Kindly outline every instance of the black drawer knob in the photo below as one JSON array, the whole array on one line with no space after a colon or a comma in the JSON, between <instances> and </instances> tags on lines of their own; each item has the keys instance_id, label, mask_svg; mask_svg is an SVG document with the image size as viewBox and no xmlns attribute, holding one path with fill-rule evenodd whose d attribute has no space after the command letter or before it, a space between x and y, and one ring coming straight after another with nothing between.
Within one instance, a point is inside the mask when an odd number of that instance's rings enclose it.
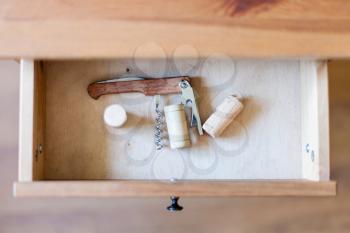
<instances>
[{"instance_id":1,"label":"black drawer knob","mask_svg":"<svg viewBox=\"0 0 350 233\"><path fill-rule=\"evenodd\" d=\"M172 212L180 211L184 208L178 204L179 197L170 197L171 201L171 205L167 207L167 211L168 210Z\"/></svg>"}]
</instances>

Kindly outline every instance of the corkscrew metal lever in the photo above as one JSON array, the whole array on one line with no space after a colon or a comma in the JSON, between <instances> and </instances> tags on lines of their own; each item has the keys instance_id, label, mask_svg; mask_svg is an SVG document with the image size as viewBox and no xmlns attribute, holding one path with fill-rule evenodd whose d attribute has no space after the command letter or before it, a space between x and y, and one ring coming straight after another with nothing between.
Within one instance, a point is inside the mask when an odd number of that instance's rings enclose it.
<instances>
[{"instance_id":1,"label":"corkscrew metal lever","mask_svg":"<svg viewBox=\"0 0 350 233\"><path fill-rule=\"evenodd\" d=\"M198 130L199 135L203 135L202 125L199 113L198 107L196 102L195 95L193 89L190 84L187 80L182 80L179 85L181 89L182 95L181 94L182 100L182 104L186 105L190 105L192 109L191 123L191 127L192 127L196 126Z\"/></svg>"}]
</instances>

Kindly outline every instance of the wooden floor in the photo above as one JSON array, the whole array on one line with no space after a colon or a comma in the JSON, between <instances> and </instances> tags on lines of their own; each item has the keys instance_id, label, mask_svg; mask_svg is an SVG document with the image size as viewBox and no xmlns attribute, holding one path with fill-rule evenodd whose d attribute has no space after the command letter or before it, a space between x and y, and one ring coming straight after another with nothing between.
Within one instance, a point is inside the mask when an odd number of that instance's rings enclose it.
<instances>
[{"instance_id":1,"label":"wooden floor","mask_svg":"<svg viewBox=\"0 0 350 233\"><path fill-rule=\"evenodd\" d=\"M0 233L24 232L29 233L82 232L86 233L95 232L103 233L118 232L144 232L148 233L163 232L198 232L202 233L223 232L242 232L246 233L255 232L263 233L268 232L284 233L295 232L319 233L342 232L349 232L350 228L350 74L350 61L339 61L330 63L331 82L330 81L331 97L331 177L338 181L338 195L334 198L189 198L180 200L186 209L180 213L167 213L164 208L169 204L169 200L165 198L160 199L156 198L132 199L108 198L99 199L89 198L61 198L53 199L49 198L41 199L30 198L16 199L12 197L12 183L17 179L18 85L18 66L15 62L4 61L0 63L0 77L2 82L0 86L0 182Z\"/></svg>"}]
</instances>

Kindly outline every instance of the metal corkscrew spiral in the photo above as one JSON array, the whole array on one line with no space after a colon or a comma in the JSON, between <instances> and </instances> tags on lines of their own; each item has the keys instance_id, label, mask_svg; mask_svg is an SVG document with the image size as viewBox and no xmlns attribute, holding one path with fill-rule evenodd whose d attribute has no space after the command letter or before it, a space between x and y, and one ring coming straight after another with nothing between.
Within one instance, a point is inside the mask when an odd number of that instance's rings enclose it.
<instances>
[{"instance_id":1,"label":"metal corkscrew spiral","mask_svg":"<svg viewBox=\"0 0 350 233\"><path fill-rule=\"evenodd\" d=\"M160 108L160 95L156 95L155 98L155 110L156 114L155 123L155 142L156 148L157 150L161 150L163 147L163 136L162 136L164 124L163 125L163 120L164 118L163 113Z\"/></svg>"}]
</instances>

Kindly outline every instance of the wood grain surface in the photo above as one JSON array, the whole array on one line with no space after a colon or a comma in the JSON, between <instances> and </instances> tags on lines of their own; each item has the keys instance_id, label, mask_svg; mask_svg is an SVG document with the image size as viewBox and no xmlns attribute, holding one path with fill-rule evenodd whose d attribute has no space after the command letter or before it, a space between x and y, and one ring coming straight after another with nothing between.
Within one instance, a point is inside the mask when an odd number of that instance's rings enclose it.
<instances>
[{"instance_id":1,"label":"wood grain surface","mask_svg":"<svg viewBox=\"0 0 350 233\"><path fill-rule=\"evenodd\" d=\"M142 93L146 96L162 95L173 94L177 94L181 93L181 89L179 83L183 80L189 81L189 77L172 77L170 78L164 78L158 79L156 78L152 79L140 80L128 81L110 82L100 83L102 82L97 82L89 84L87 90L89 94L92 98L97 99L102 95L113 94L132 93L137 92Z\"/></svg>"},{"instance_id":2,"label":"wood grain surface","mask_svg":"<svg viewBox=\"0 0 350 233\"><path fill-rule=\"evenodd\" d=\"M276 180L274 181L188 181L187 182L151 181L48 181L26 182L19 182L15 184L14 191L14 195L21 197L167 197L171 196L192 197L254 197L258 196L263 197L270 196L298 197L296 196L334 196L336 193L336 183L333 181L323 181L319 182L307 181L281 181Z\"/></svg>"},{"instance_id":3,"label":"wood grain surface","mask_svg":"<svg viewBox=\"0 0 350 233\"><path fill-rule=\"evenodd\" d=\"M180 0L176 1L152 0L147 1L135 0L121 0L117 1L109 0L52 0L48 1L42 0L23 1L19 0L1 0L0 19L0 57L73 58L110 57L124 57L129 56L142 44L152 42L159 43L168 53L172 53L178 46L189 44L199 49L203 55L208 55L213 52L225 52L237 57L350 57L350 46L348 42L350 38L350 2L346 0L306 0L302 1L290 0Z\"/></svg>"},{"instance_id":4,"label":"wood grain surface","mask_svg":"<svg viewBox=\"0 0 350 233\"><path fill-rule=\"evenodd\" d=\"M0 127L2 131L0 135L0 232L5 233L45 233L50 232L77 233L82 232L86 233L99 232L104 233L117 232L143 232L147 233L162 232L184 232L205 233L218 232L229 233L236 232L253 233L257 232L270 233L292 233L297 232L304 233L348 233L350 224L349 214L350 210L350 161L349 157L350 149L349 139L350 126L348 122L350 117L350 68L350 61L334 61L330 62L329 70L331 75L330 83L331 143L331 178L338 181L338 195L333 198L199 198L180 198L179 203L184 206L183 212L174 214L166 212L165 208L171 201L167 198L24 198L16 199L12 197L12 183L17 180L17 159L18 101L18 65L14 63L1 61L0 66L0 74L2 81L0 96L0 105L2 110L0 116Z\"/></svg>"}]
</instances>

